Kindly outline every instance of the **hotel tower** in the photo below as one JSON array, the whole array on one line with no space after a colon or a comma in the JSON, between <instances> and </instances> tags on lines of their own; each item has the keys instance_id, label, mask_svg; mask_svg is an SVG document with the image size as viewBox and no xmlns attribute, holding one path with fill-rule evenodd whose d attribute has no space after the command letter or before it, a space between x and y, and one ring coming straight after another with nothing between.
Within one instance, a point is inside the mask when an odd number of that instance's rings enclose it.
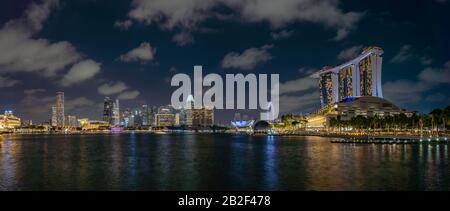
<instances>
[{"instance_id":1,"label":"hotel tower","mask_svg":"<svg viewBox=\"0 0 450 211\"><path fill-rule=\"evenodd\" d=\"M324 107L341 101L349 97L370 96L383 97L382 92L381 76L382 68L382 58L383 50L379 47L369 47L364 49L360 55L344 64L333 67L326 67L311 76L314 78L318 78L319 82L321 105Z\"/></svg>"}]
</instances>

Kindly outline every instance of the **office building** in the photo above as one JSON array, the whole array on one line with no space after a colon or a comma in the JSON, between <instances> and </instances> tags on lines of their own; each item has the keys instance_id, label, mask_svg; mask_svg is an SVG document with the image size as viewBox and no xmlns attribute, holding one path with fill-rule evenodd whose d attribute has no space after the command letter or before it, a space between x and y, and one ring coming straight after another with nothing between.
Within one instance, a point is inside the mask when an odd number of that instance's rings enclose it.
<instances>
[{"instance_id":1,"label":"office building","mask_svg":"<svg viewBox=\"0 0 450 211\"><path fill-rule=\"evenodd\" d=\"M156 115L156 125L160 127L173 126L175 125L175 115L172 110L173 110L171 106L162 106L158 109L158 113Z\"/></svg>"},{"instance_id":2,"label":"office building","mask_svg":"<svg viewBox=\"0 0 450 211\"><path fill-rule=\"evenodd\" d=\"M64 92L57 92L56 95L56 106L55 110L56 114L56 127L61 128L62 128L65 126L64 122L65 118L64 107Z\"/></svg>"},{"instance_id":3,"label":"office building","mask_svg":"<svg viewBox=\"0 0 450 211\"><path fill-rule=\"evenodd\" d=\"M117 98L113 104L112 117L112 121L110 123L111 125L116 126L120 124L120 114L119 101Z\"/></svg>"},{"instance_id":4,"label":"office building","mask_svg":"<svg viewBox=\"0 0 450 211\"><path fill-rule=\"evenodd\" d=\"M194 99L192 95L189 95L187 99L185 108L184 115L185 120L184 121L186 126L190 127L199 128L211 126L215 125L214 124L214 113L213 108L207 107L195 108L194 105L195 100Z\"/></svg>"},{"instance_id":5,"label":"office building","mask_svg":"<svg viewBox=\"0 0 450 211\"><path fill-rule=\"evenodd\" d=\"M149 110L148 105L142 105L141 108L141 112L142 126L150 126L149 117Z\"/></svg>"},{"instance_id":6,"label":"office building","mask_svg":"<svg viewBox=\"0 0 450 211\"><path fill-rule=\"evenodd\" d=\"M105 97L104 101L103 112L103 121L110 123L112 123L113 119L113 102L109 97Z\"/></svg>"},{"instance_id":7,"label":"office building","mask_svg":"<svg viewBox=\"0 0 450 211\"><path fill-rule=\"evenodd\" d=\"M50 125L53 127L57 127L57 111L56 106L52 106L51 111L51 116Z\"/></svg>"},{"instance_id":8,"label":"office building","mask_svg":"<svg viewBox=\"0 0 450 211\"><path fill-rule=\"evenodd\" d=\"M76 116L74 116L68 115L67 117L66 115L65 124L66 122L66 127L71 128L77 128L79 126L78 123Z\"/></svg>"}]
</instances>

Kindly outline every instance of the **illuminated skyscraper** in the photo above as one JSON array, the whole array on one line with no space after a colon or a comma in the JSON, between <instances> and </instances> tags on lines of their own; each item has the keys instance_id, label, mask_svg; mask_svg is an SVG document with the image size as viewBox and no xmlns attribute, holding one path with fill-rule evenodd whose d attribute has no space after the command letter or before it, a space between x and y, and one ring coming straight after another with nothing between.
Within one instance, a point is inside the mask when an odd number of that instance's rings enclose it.
<instances>
[{"instance_id":1,"label":"illuminated skyscraper","mask_svg":"<svg viewBox=\"0 0 450 211\"><path fill-rule=\"evenodd\" d=\"M320 93L321 105L324 106L330 104L337 101L338 100L337 93L338 84L337 81L337 74L330 72L325 73L320 75L319 83Z\"/></svg>"},{"instance_id":2,"label":"illuminated skyscraper","mask_svg":"<svg viewBox=\"0 0 450 211\"><path fill-rule=\"evenodd\" d=\"M113 104L112 117L112 122L109 124L116 126L120 124L120 114L119 101L117 98L116 100Z\"/></svg>"},{"instance_id":3,"label":"illuminated skyscraper","mask_svg":"<svg viewBox=\"0 0 450 211\"><path fill-rule=\"evenodd\" d=\"M76 116L72 116L68 115L67 117L66 115L66 121L65 119L66 127L73 128L77 128L78 126L78 122Z\"/></svg>"},{"instance_id":4,"label":"illuminated skyscraper","mask_svg":"<svg viewBox=\"0 0 450 211\"><path fill-rule=\"evenodd\" d=\"M52 106L51 111L51 122L50 122L52 127L56 127L57 125L57 115L56 106Z\"/></svg>"},{"instance_id":5,"label":"illuminated skyscraper","mask_svg":"<svg viewBox=\"0 0 450 211\"><path fill-rule=\"evenodd\" d=\"M206 107L198 108L194 108L194 103L195 101L192 95L189 95L186 102L185 111L185 122L186 126L195 127L203 127L212 126L214 123L214 113L212 108Z\"/></svg>"},{"instance_id":6,"label":"illuminated skyscraper","mask_svg":"<svg viewBox=\"0 0 450 211\"><path fill-rule=\"evenodd\" d=\"M141 110L142 126L147 126L151 125L149 123L149 110L148 105L142 105Z\"/></svg>"},{"instance_id":7,"label":"illuminated skyscraper","mask_svg":"<svg viewBox=\"0 0 450 211\"><path fill-rule=\"evenodd\" d=\"M56 127L61 128L62 128L65 126L64 122L65 118L64 111L64 92L57 92L56 95Z\"/></svg>"},{"instance_id":8,"label":"illuminated skyscraper","mask_svg":"<svg viewBox=\"0 0 450 211\"><path fill-rule=\"evenodd\" d=\"M111 124L113 121L113 102L109 97L105 97L104 102L103 117L103 121L107 122Z\"/></svg>"},{"instance_id":9,"label":"illuminated skyscraper","mask_svg":"<svg viewBox=\"0 0 450 211\"><path fill-rule=\"evenodd\" d=\"M383 97L382 92L381 76L382 68L382 58L383 50L378 47L369 47L364 49L360 55L353 59L341 65L333 67L326 67L311 76L319 79L319 83L321 102L322 107L336 103L348 97L370 96Z\"/></svg>"},{"instance_id":10,"label":"illuminated skyscraper","mask_svg":"<svg viewBox=\"0 0 450 211\"><path fill-rule=\"evenodd\" d=\"M155 117L156 121L156 125L161 127L168 126L174 126L175 124L175 115L171 106L161 106L158 110L158 112Z\"/></svg>"}]
</instances>

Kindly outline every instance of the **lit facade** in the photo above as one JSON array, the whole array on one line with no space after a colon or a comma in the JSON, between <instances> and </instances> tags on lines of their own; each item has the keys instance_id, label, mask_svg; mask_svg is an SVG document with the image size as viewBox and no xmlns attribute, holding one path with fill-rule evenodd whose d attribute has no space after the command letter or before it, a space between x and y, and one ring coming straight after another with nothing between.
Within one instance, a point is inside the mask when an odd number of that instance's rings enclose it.
<instances>
[{"instance_id":1,"label":"lit facade","mask_svg":"<svg viewBox=\"0 0 450 211\"><path fill-rule=\"evenodd\" d=\"M119 104L119 100L117 99L114 101L108 97L105 97L104 102L103 117L103 121L107 122L111 125L119 125L120 123L120 115Z\"/></svg>"},{"instance_id":2,"label":"lit facade","mask_svg":"<svg viewBox=\"0 0 450 211\"><path fill-rule=\"evenodd\" d=\"M212 108L204 108L206 107L199 109L191 109L191 114L192 116L191 121L192 121L190 126L197 127L203 127L212 126L214 123L214 113Z\"/></svg>"},{"instance_id":3,"label":"lit facade","mask_svg":"<svg viewBox=\"0 0 450 211\"><path fill-rule=\"evenodd\" d=\"M158 112L155 117L156 119L156 125L160 127L173 126L175 125L175 115L173 112L171 107L169 106L161 106L158 110Z\"/></svg>"},{"instance_id":4,"label":"lit facade","mask_svg":"<svg viewBox=\"0 0 450 211\"><path fill-rule=\"evenodd\" d=\"M51 111L51 118L50 123L52 127L56 127L57 125L57 113L56 106L52 106Z\"/></svg>"},{"instance_id":5,"label":"lit facade","mask_svg":"<svg viewBox=\"0 0 450 211\"><path fill-rule=\"evenodd\" d=\"M141 111L142 125L143 126L148 126L150 125L149 120L149 110L148 105L142 105Z\"/></svg>"},{"instance_id":6,"label":"lit facade","mask_svg":"<svg viewBox=\"0 0 450 211\"><path fill-rule=\"evenodd\" d=\"M56 127L62 128L65 126L64 121L65 121L64 106L64 92L57 92L56 95L56 104L55 109L56 115Z\"/></svg>"},{"instance_id":7,"label":"lit facade","mask_svg":"<svg viewBox=\"0 0 450 211\"><path fill-rule=\"evenodd\" d=\"M331 104L337 101L337 79L336 81L337 74L330 72L328 72L321 75L320 76L319 83L320 95L321 105L324 106Z\"/></svg>"},{"instance_id":8,"label":"lit facade","mask_svg":"<svg viewBox=\"0 0 450 211\"><path fill-rule=\"evenodd\" d=\"M89 131L105 130L109 130L109 122L103 121L88 120L87 122L83 122L85 123L81 126L82 128L82 130Z\"/></svg>"},{"instance_id":9,"label":"lit facade","mask_svg":"<svg viewBox=\"0 0 450 211\"><path fill-rule=\"evenodd\" d=\"M0 115L0 130L5 130L19 128L21 125L21 120L20 118L13 115L12 111L5 111L4 115Z\"/></svg>"},{"instance_id":10,"label":"lit facade","mask_svg":"<svg viewBox=\"0 0 450 211\"><path fill-rule=\"evenodd\" d=\"M78 122L76 116L72 116L68 115L67 117L66 115L65 124L66 122L66 127L73 128L77 128L78 126Z\"/></svg>"},{"instance_id":11,"label":"lit facade","mask_svg":"<svg viewBox=\"0 0 450 211\"><path fill-rule=\"evenodd\" d=\"M359 116L368 116L370 117L377 116L381 118L388 116L398 115L399 114L404 113L407 115L411 115L412 113L403 110L397 106L385 99L377 97L367 96L361 97L352 97L348 98L343 101L336 104L332 109L332 113L340 116L342 120L349 120L354 117Z\"/></svg>"},{"instance_id":12,"label":"lit facade","mask_svg":"<svg viewBox=\"0 0 450 211\"><path fill-rule=\"evenodd\" d=\"M120 114L119 101L117 98L113 104L112 116L112 120L111 125L112 125L116 126L120 124Z\"/></svg>"},{"instance_id":13,"label":"lit facade","mask_svg":"<svg viewBox=\"0 0 450 211\"><path fill-rule=\"evenodd\" d=\"M350 66L344 68L339 71L339 100L341 100L347 97L353 96L353 92L352 73L352 69Z\"/></svg>"},{"instance_id":14,"label":"lit facade","mask_svg":"<svg viewBox=\"0 0 450 211\"><path fill-rule=\"evenodd\" d=\"M371 96L383 98L382 91L381 77L382 69L382 58L383 50L378 47L368 47L357 57L341 65L333 67L326 67L311 76L319 79L320 96L322 108L323 107L334 104L348 97Z\"/></svg>"},{"instance_id":15,"label":"lit facade","mask_svg":"<svg viewBox=\"0 0 450 211\"><path fill-rule=\"evenodd\" d=\"M112 123L113 119L113 102L109 97L105 97L104 101L103 114L103 121L110 123Z\"/></svg>"},{"instance_id":16,"label":"lit facade","mask_svg":"<svg viewBox=\"0 0 450 211\"><path fill-rule=\"evenodd\" d=\"M186 102L185 111L184 110L185 116L185 125L191 127L206 127L214 125L214 113L213 108L208 107L204 106L200 108L195 108L194 105L195 100L194 99L192 95L188 95Z\"/></svg>"},{"instance_id":17,"label":"lit facade","mask_svg":"<svg viewBox=\"0 0 450 211\"><path fill-rule=\"evenodd\" d=\"M408 112L400 108L387 100L383 98L370 96L363 96L359 97L348 97L337 103L331 106L325 107L319 111L307 117L307 129L321 129L328 127L330 122L330 119L338 117L342 120L350 120L355 117L359 116L370 117L376 117L383 118L387 116L392 116L400 114L404 114L408 116L412 116L412 112Z\"/></svg>"}]
</instances>

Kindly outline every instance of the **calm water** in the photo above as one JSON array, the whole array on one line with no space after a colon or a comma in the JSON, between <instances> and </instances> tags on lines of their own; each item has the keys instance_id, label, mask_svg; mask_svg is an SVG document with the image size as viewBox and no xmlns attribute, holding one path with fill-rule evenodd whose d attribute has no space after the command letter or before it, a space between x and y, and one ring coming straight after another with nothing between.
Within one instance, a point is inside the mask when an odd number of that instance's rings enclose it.
<instances>
[{"instance_id":1,"label":"calm water","mask_svg":"<svg viewBox=\"0 0 450 211\"><path fill-rule=\"evenodd\" d=\"M311 137L261 137L222 135L161 135L139 134L122 134L120 135L52 135L4 136L0 141L0 190L450 190L449 146L432 144L410 145L355 145L331 144L329 138Z\"/></svg>"}]
</instances>

